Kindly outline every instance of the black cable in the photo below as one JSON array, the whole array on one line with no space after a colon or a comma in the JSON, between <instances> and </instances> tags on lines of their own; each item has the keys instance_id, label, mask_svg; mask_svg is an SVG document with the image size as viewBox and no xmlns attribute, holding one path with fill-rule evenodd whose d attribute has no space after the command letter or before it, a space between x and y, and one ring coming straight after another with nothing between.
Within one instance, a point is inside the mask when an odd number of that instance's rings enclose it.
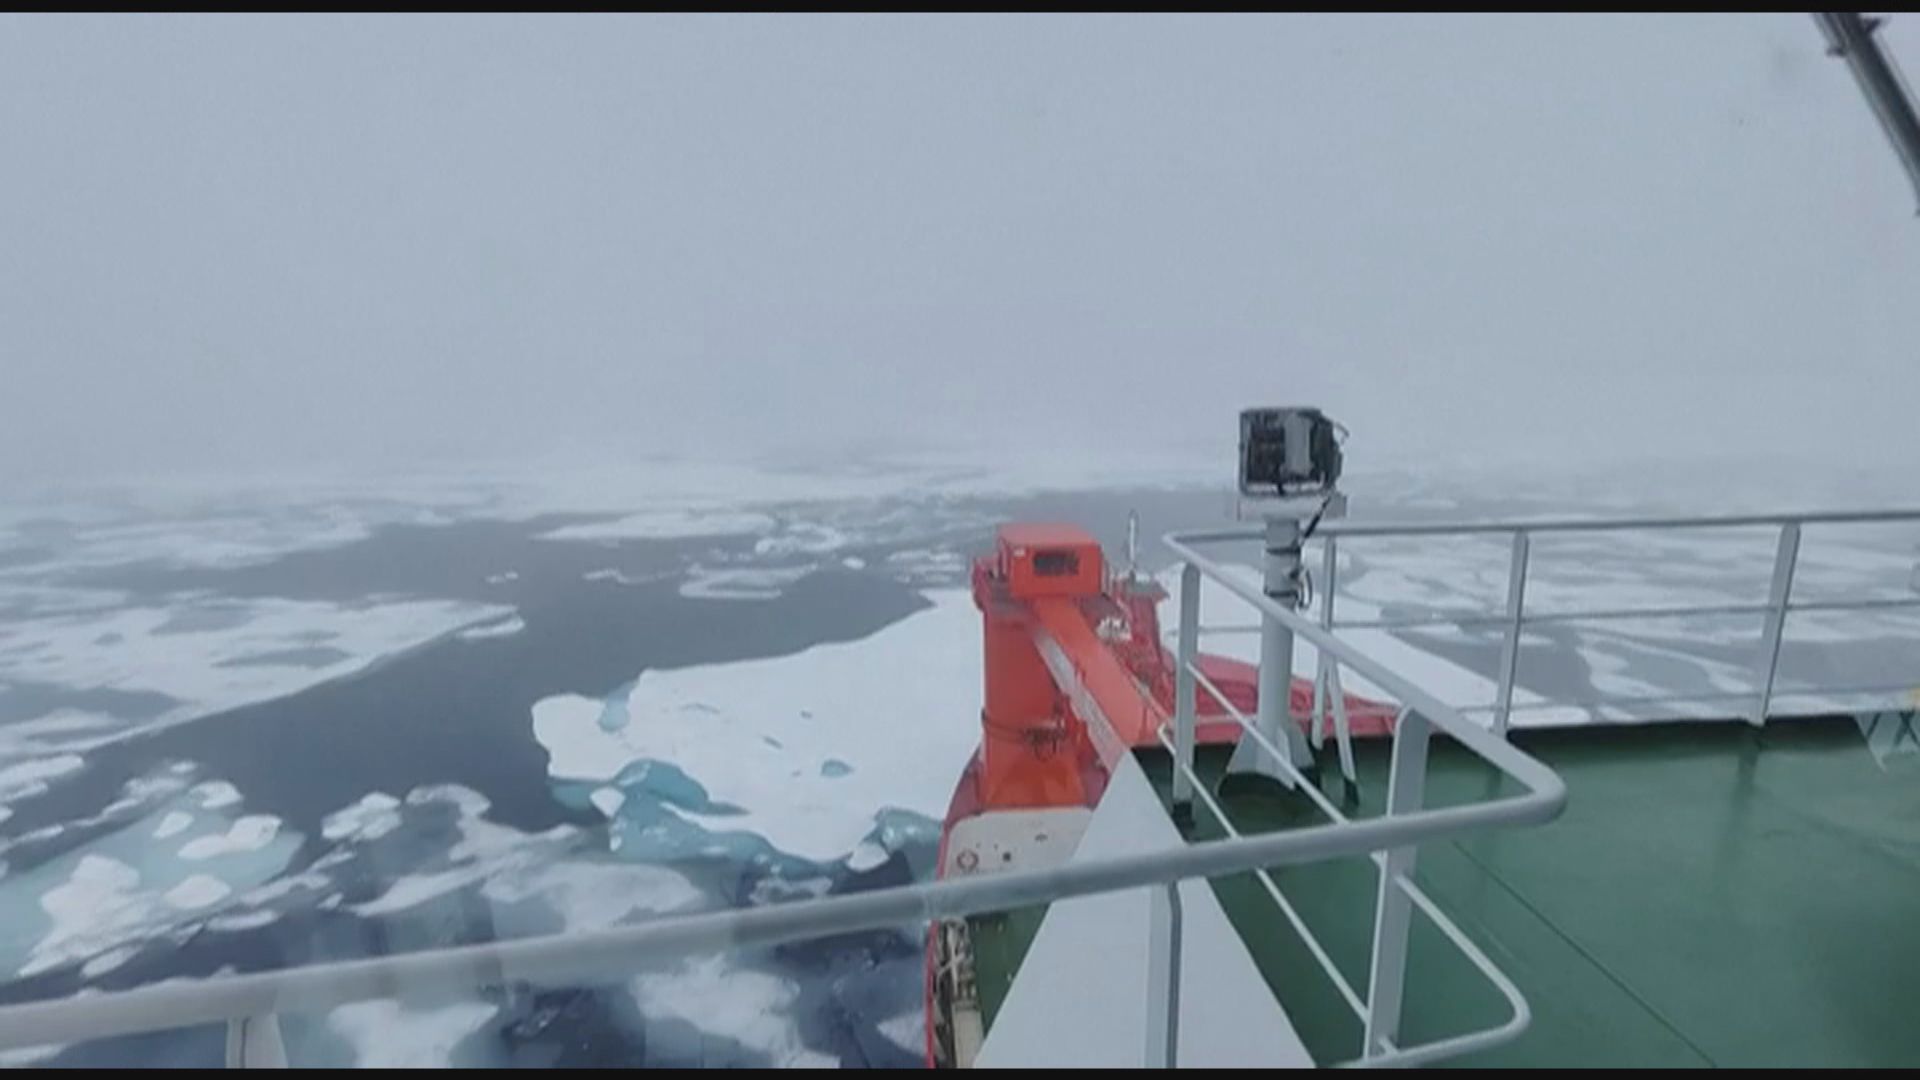
<instances>
[{"instance_id":1,"label":"black cable","mask_svg":"<svg viewBox=\"0 0 1920 1080\"><path fill-rule=\"evenodd\" d=\"M1318 508L1302 529L1300 540L1302 544L1311 537L1334 498L1334 493L1329 491L1323 498Z\"/></svg>"}]
</instances>

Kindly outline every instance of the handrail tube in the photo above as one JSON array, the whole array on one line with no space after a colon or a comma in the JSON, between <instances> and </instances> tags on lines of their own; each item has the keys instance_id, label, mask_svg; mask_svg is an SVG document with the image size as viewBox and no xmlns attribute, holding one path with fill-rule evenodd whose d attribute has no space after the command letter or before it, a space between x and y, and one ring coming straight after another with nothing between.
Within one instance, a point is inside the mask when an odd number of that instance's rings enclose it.
<instances>
[{"instance_id":1,"label":"handrail tube","mask_svg":"<svg viewBox=\"0 0 1920 1080\"><path fill-rule=\"evenodd\" d=\"M1501 534L1524 530L1532 532L1611 532L1666 529L1744 528L1780 525L1791 522L1806 525L1887 524L1920 521L1920 509L1825 511L1772 514L1597 518L1557 517L1501 519L1486 521L1441 521L1429 522L1342 520L1322 521L1315 533L1329 538ZM1259 526L1235 526L1183 532L1179 535L1189 544L1201 544L1260 539Z\"/></svg>"},{"instance_id":2,"label":"handrail tube","mask_svg":"<svg viewBox=\"0 0 1920 1080\"><path fill-rule=\"evenodd\" d=\"M1699 617L1727 617L1764 614L1772 609L1767 604L1744 604L1530 611L1523 620L1526 626L1543 623ZM1456 616L1443 613L1402 618L1338 620L1332 625L1335 630L1388 630L1433 627L1474 627L1505 626L1510 621L1506 615L1476 613ZM1787 609L1791 612L1847 612L1920 608L1920 596L1843 600L1793 601ZM1257 634L1262 628L1256 624L1211 624L1197 628L1200 635Z\"/></svg>"},{"instance_id":3,"label":"handrail tube","mask_svg":"<svg viewBox=\"0 0 1920 1080\"><path fill-rule=\"evenodd\" d=\"M1461 831L1545 823L1563 810L1567 791L1558 777L1518 751L1509 751L1521 768L1506 770L1528 790L1525 795L1394 818L1321 826L1235 841L1211 841L1176 849L973 879L947 880L828 899L659 919L625 928L463 946L404 956L341 962L0 1008L0 1048L54 1044L219 1022L234 1016L322 1009L366 999L412 997L511 983L563 986L626 977L644 963L959 917L1174 881L1357 855L1385 848L1418 844ZM1465 738L1499 752L1506 745L1476 734L1462 721Z\"/></svg>"},{"instance_id":4,"label":"handrail tube","mask_svg":"<svg viewBox=\"0 0 1920 1080\"><path fill-rule=\"evenodd\" d=\"M1795 523L1805 525L1885 524L1920 521L1920 509L1875 510L1657 517L1506 519L1468 522L1377 522L1349 519L1322 523L1316 531L1327 536L1354 537L1493 534L1517 532L1610 532L1668 529L1750 528ZM1197 542L1208 543L1219 540L1257 538L1259 532L1242 527L1187 534Z\"/></svg>"}]
</instances>

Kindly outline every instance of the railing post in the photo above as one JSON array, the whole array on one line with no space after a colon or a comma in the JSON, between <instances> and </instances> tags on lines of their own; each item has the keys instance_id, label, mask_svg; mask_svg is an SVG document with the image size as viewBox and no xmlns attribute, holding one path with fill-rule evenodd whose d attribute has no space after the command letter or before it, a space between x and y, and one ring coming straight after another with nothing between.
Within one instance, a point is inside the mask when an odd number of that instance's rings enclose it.
<instances>
[{"instance_id":1,"label":"railing post","mask_svg":"<svg viewBox=\"0 0 1920 1080\"><path fill-rule=\"evenodd\" d=\"M1322 649L1318 651L1314 689L1314 698L1312 719L1313 749L1318 751L1324 748L1328 716L1328 670L1331 662ZM1331 632L1333 627L1337 558L1337 537L1329 534L1324 541L1320 621L1322 628Z\"/></svg>"},{"instance_id":2,"label":"railing post","mask_svg":"<svg viewBox=\"0 0 1920 1080\"><path fill-rule=\"evenodd\" d=\"M1334 719L1334 732L1342 773L1347 783L1347 795L1350 800L1358 799L1357 770L1352 746L1351 724L1346 705L1346 699L1338 661L1329 661L1327 670L1329 691Z\"/></svg>"},{"instance_id":3,"label":"railing post","mask_svg":"<svg viewBox=\"0 0 1920 1080\"><path fill-rule=\"evenodd\" d=\"M1403 876L1410 880L1415 868L1417 849L1410 846L1388 850L1381 871L1372 949L1368 1000L1362 1057L1368 1057L1384 1051L1398 1037L1412 908L1412 901L1398 883ZM1417 812L1423 807L1431 721L1413 709L1404 709L1395 731L1385 815L1403 815Z\"/></svg>"},{"instance_id":4,"label":"railing post","mask_svg":"<svg viewBox=\"0 0 1920 1080\"><path fill-rule=\"evenodd\" d=\"M1171 1069L1177 1067L1183 946L1182 935L1183 910L1177 880L1151 888L1147 1034L1145 1067Z\"/></svg>"},{"instance_id":5,"label":"railing post","mask_svg":"<svg viewBox=\"0 0 1920 1080\"><path fill-rule=\"evenodd\" d=\"M1516 530L1513 536L1506 604L1507 629L1502 655L1497 698L1492 727L1496 734L1504 737L1508 730L1522 636L1525 587L1530 563L1530 534L1524 530Z\"/></svg>"},{"instance_id":6,"label":"railing post","mask_svg":"<svg viewBox=\"0 0 1920 1080\"><path fill-rule=\"evenodd\" d=\"M226 1046L226 1067L230 1069L239 1068L287 1068L288 1064L284 1044L276 1014L268 1014L232 1018L228 1023Z\"/></svg>"},{"instance_id":7,"label":"railing post","mask_svg":"<svg viewBox=\"0 0 1920 1080\"><path fill-rule=\"evenodd\" d=\"M1782 525L1778 542L1756 674L1759 691L1749 722L1756 727L1764 726L1771 703L1783 633L1797 561L1800 539L1800 523L1791 521Z\"/></svg>"},{"instance_id":8,"label":"railing post","mask_svg":"<svg viewBox=\"0 0 1920 1080\"><path fill-rule=\"evenodd\" d=\"M1175 699L1174 765L1171 784L1174 819L1183 824L1192 821L1193 788L1190 774L1194 759L1195 736L1196 686L1194 667L1197 660L1197 645L1201 575L1197 565L1186 563L1181 573L1180 614L1178 630Z\"/></svg>"},{"instance_id":9,"label":"railing post","mask_svg":"<svg viewBox=\"0 0 1920 1080\"><path fill-rule=\"evenodd\" d=\"M1352 801L1358 798L1357 771L1351 740L1351 727L1347 713L1344 690L1339 675L1339 662L1320 650L1318 656L1315 711L1315 750L1323 748L1327 706L1331 706L1335 739L1348 799ZM1335 618L1334 605L1337 588L1337 536L1329 535L1326 540L1323 570L1325 592L1321 613L1321 626L1332 634Z\"/></svg>"}]
</instances>

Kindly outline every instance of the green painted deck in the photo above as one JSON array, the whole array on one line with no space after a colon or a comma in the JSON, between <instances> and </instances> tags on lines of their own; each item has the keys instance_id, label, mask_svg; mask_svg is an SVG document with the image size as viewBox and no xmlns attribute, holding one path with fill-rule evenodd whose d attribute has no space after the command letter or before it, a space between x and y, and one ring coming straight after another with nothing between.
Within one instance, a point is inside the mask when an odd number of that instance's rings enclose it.
<instances>
[{"instance_id":1,"label":"green painted deck","mask_svg":"<svg viewBox=\"0 0 1920 1080\"><path fill-rule=\"evenodd\" d=\"M1491 1066L1887 1066L1920 1064L1920 1026L1910 1019L1920 995L1920 755L1877 763L1851 718L1776 722L1761 735L1741 724L1671 724L1517 734L1515 741L1562 773L1572 793L1566 814L1549 826L1423 847L1417 877L1434 899L1516 983L1534 1008L1534 1025L1514 1044L1455 1062ZM1338 1063L1358 1054L1360 1025L1253 876L1216 880L1215 889L1318 1062ZM1425 919L1415 914L1402 1045L1491 1026L1503 1017L1503 1001ZM1275 871L1276 880L1349 980L1364 996L1377 876L1369 862L1354 860ZM1031 911L975 924L978 981L990 1020L1040 919ZM1430 805L1480 801L1501 790L1478 760L1437 738L1427 787ZM1304 799L1267 790L1231 791L1227 807L1242 831L1297 827L1322 820ZM1358 746L1362 815L1376 814L1385 792L1387 745ZM1225 753L1203 749L1198 765L1209 778L1220 775ZM1221 835L1203 807L1197 807L1196 840ZM1168 761L1154 754L1144 764L1164 793ZM1327 790L1339 791L1338 773L1329 767Z\"/></svg>"},{"instance_id":2,"label":"green painted deck","mask_svg":"<svg viewBox=\"0 0 1920 1080\"><path fill-rule=\"evenodd\" d=\"M983 1021L990 1029L1028 947L1037 933L1046 910L1045 906L1032 906L976 917L970 920L974 955L976 985L980 999Z\"/></svg>"}]
</instances>

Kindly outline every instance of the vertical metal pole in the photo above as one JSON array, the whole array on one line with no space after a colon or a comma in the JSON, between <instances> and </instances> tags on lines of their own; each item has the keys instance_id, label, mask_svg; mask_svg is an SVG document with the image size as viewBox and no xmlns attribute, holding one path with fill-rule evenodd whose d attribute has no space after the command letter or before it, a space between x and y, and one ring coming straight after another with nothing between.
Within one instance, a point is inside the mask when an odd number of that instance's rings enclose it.
<instances>
[{"instance_id":1,"label":"vertical metal pole","mask_svg":"<svg viewBox=\"0 0 1920 1080\"><path fill-rule=\"evenodd\" d=\"M226 1068L288 1068L284 1044L276 1015L270 1014L232 1018L228 1023L226 1046Z\"/></svg>"},{"instance_id":2,"label":"vertical metal pole","mask_svg":"<svg viewBox=\"0 0 1920 1080\"><path fill-rule=\"evenodd\" d=\"M1290 711L1294 635L1290 627L1263 611L1256 726L1273 745L1285 749L1295 769L1312 763L1304 732L1291 720ZM1282 606L1291 609L1297 604L1301 522L1294 518L1274 517L1267 519L1263 592ZM1267 761L1269 756L1253 739L1242 739L1229 763L1229 772L1256 772L1273 777L1292 789L1293 777L1279 763Z\"/></svg>"},{"instance_id":3,"label":"vertical metal pole","mask_svg":"<svg viewBox=\"0 0 1920 1080\"><path fill-rule=\"evenodd\" d=\"M1183 957L1182 925L1183 913L1178 881L1151 887L1147 1037L1145 1067L1171 1069L1177 1067L1181 981Z\"/></svg>"},{"instance_id":4,"label":"vertical metal pole","mask_svg":"<svg viewBox=\"0 0 1920 1080\"><path fill-rule=\"evenodd\" d=\"M1371 957L1368 1003L1362 1057L1384 1052L1384 1043L1398 1038L1412 908L1412 902L1397 882L1403 876L1411 880L1418 850L1412 846L1388 850L1381 872ZM1403 709L1394 737L1386 810L1387 816L1415 813L1423 806L1431 723L1419 712Z\"/></svg>"},{"instance_id":5,"label":"vertical metal pole","mask_svg":"<svg viewBox=\"0 0 1920 1080\"><path fill-rule=\"evenodd\" d=\"M1305 742L1290 716L1294 636L1290 627L1263 612L1261 662L1258 674L1257 726L1271 743L1288 750L1296 767L1306 760L1296 744ZM1290 518L1272 518L1267 522L1263 590L1269 598L1291 609L1297 602L1297 573L1299 566L1300 522Z\"/></svg>"},{"instance_id":6,"label":"vertical metal pole","mask_svg":"<svg viewBox=\"0 0 1920 1080\"><path fill-rule=\"evenodd\" d=\"M1190 563L1184 566L1181 574L1175 698L1174 767L1172 777L1172 801L1175 820L1182 823L1192 821L1193 788L1190 773L1193 764L1195 743L1196 681L1194 667L1196 662L1201 576L1198 567Z\"/></svg>"},{"instance_id":7,"label":"vertical metal pole","mask_svg":"<svg viewBox=\"0 0 1920 1080\"><path fill-rule=\"evenodd\" d=\"M1314 691L1312 747L1317 751L1324 747L1327 727L1328 689L1329 670L1332 662L1322 650L1318 655ZM1328 535L1324 544L1320 622L1323 629L1331 632L1333 627L1337 560L1337 536Z\"/></svg>"},{"instance_id":8,"label":"vertical metal pole","mask_svg":"<svg viewBox=\"0 0 1920 1080\"><path fill-rule=\"evenodd\" d=\"M1530 563L1530 535L1524 530L1516 530L1513 537L1506 605L1507 630L1502 656L1493 728L1496 734L1504 737L1508 729L1521 643L1525 587Z\"/></svg>"},{"instance_id":9,"label":"vertical metal pole","mask_svg":"<svg viewBox=\"0 0 1920 1080\"><path fill-rule=\"evenodd\" d=\"M1759 691L1749 722L1756 727L1764 726L1771 702L1785 623L1788 612L1800 541L1800 526L1798 522L1789 522L1781 526L1769 595L1769 607L1764 625L1756 673Z\"/></svg>"}]
</instances>

